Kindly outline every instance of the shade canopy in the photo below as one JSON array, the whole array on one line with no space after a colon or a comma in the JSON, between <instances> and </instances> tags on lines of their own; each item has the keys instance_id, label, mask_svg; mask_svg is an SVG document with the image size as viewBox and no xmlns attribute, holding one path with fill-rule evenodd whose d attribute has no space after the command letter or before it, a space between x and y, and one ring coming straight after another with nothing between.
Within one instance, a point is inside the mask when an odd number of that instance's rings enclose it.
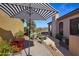
<instances>
[{"instance_id":1,"label":"shade canopy","mask_svg":"<svg viewBox=\"0 0 79 59\"><path fill-rule=\"evenodd\" d=\"M51 7L48 3L0 3L0 9L1 9L5 12L11 17L23 19L29 19L29 14L31 10L31 19L34 20L40 20L47 19L52 16L56 14L58 12L55 8ZM31 9L30 11L28 10ZM29 9L29 7L30 7L30 8Z\"/></svg>"}]
</instances>

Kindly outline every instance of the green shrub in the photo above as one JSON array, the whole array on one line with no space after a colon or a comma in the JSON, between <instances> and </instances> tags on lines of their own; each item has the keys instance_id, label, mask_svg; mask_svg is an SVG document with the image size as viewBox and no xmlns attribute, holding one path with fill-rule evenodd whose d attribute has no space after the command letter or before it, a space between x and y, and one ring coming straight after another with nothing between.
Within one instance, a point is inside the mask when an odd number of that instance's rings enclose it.
<instances>
[{"instance_id":1,"label":"green shrub","mask_svg":"<svg viewBox=\"0 0 79 59\"><path fill-rule=\"evenodd\" d=\"M61 41L63 37L63 35L59 33L57 34L56 34L55 38L60 40Z\"/></svg>"},{"instance_id":2,"label":"green shrub","mask_svg":"<svg viewBox=\"0 0 79 59\"><path fill-rule=\"evenodd\" d=\"M25 33L28 32L28 28L26 27L24 27L24 31Z\"/></svg>"},{"instance_id":3,"label":"green shrub","mask_svg":"<svg viewBox=\"0 0 79 59\"><path fill-rule=\"evenodd\" d=\"M63 35L63 31L60 31L59 34L62 35Z\"/></svg>"},{"instance_id":4,"label":"green shrub","mask_svg":"<svg viewBox=\"0 0 79 59\"><path fill-rule=\"evenodd\" d=\"M44 40L46 40L46 37L43 37Z\"/></svg>"},{"instance_id":5,"label":"green shrub","mask_svg":"<svg viewBox=\"0 0 79 59\"><path fill-rule=\"evenodd\" d=\"M11 48L11 47L8 42L4 40L0 40L0 56L6 56L10 55L12 49Z\"/></svg>"},{"instance_id":6,"label":"green shrub","mask_svg":"<svg viewBox=\"0 0 79 59\"><path fill-rule=\"evenodd\" d=\"M24 32L20 31L16 33L15 36L16 37L22 37L24 34Z\"/></svg>"},{"instance_id":7,"label":"green shrub","mask_svg":"<svg viewBox=\"0 0 79 59\"><path fill-rule=\"evenodd\" d=\"M47 39L46 38L46 37L41 35L40 33L37 37L42 41Z\"/></svg>"}]
</instances>

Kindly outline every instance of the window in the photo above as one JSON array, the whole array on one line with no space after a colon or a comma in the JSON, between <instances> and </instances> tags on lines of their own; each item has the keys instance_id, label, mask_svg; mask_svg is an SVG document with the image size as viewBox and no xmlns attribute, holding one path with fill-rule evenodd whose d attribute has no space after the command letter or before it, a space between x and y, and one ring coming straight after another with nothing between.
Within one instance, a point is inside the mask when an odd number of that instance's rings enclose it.
<instances>
[{"instance_id":1,"label":"window","mask_svg":"<svg viewBox=\"0 0 79 59\"><path fill-rule=\"evenodd\" d=\"M70 22L70 34L73 35L79 35L79 18L74 18L76 19L71 19Z\"/></svg>"},{"instance_id":2,"label":"window","mask_svg":"<svg viewBox=\"0 0 79 59\"><path fill-rule=\"evenodd\" d=\"M60 22L59 25L59 33L63 34L63 22Z\"/></svg>"}]
</instances>

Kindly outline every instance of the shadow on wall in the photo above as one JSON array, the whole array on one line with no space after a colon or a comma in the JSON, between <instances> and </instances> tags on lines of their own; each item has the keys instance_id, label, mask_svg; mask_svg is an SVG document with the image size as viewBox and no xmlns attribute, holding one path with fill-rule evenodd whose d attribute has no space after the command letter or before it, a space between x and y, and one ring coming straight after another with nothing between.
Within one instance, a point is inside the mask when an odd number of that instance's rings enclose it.
<instances>
[{"instance_id":1,"label":"shadow on wall","mask_svg":"<svg viewBox=\"0 0 79 59\"><path fill-rule=\"evenodd\" d=\"M14 39L14 37L11 31L3 30L5 29L0 28L0 37L3 39L7 40Z\"/></svg>"}]
</instances>

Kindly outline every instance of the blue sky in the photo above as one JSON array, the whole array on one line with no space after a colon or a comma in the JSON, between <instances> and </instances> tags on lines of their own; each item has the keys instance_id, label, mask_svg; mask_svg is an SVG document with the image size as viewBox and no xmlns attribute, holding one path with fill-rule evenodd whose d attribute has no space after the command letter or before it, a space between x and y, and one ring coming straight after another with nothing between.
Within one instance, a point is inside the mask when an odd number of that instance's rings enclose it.
<instances>
[{"instance_id":1,"label":"blue sky","mask_svg":"<svg viewBox=\"0 0 79 59\"><path fill-rule=\"evenodd\" d=\"M75 9L79 8L79 3L50 3L50 5L59 11L59 15L62 16L66 14ZM52 18L50 18L46 20L34 20L35 24L36 22L36 27L38 28L42 28L47 27L49 26L46 24L52 21Z\"/></svg>"}]
</instances>

